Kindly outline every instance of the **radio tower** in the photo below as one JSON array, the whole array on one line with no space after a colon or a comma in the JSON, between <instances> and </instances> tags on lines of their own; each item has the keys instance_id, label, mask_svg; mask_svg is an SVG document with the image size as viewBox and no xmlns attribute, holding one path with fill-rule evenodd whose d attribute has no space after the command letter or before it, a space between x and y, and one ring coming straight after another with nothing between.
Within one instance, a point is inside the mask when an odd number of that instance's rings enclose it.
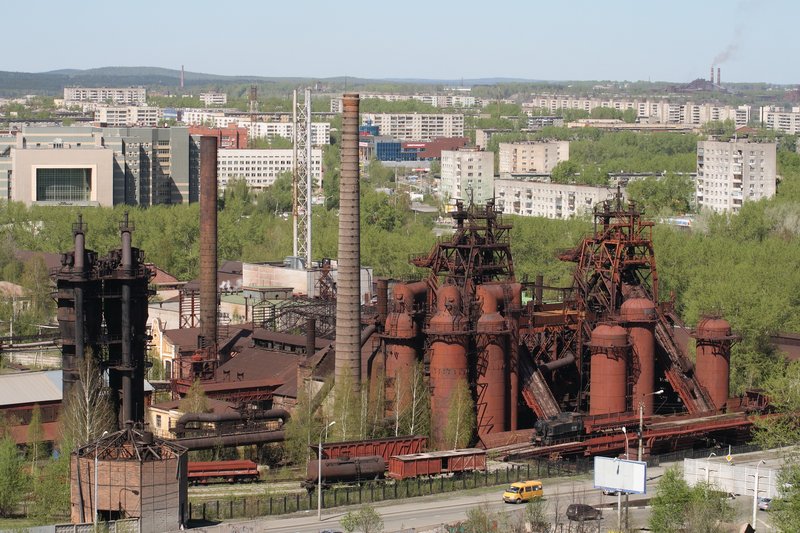
<instances>
[{"instance_id":1,"label":"radio tower","mask_svg":"<svg viewBox=\"0 0 800 533\"><path fill-rule=\"evenodd\" d=\"M311 133L311 91L308 87L304 92L304 102L298 102L298 91L294 90L293 97L293 256L304 258L306 268L311 268L312 256L311 218L313 189L311 166L311 152L312 148Z\"/></svg>"}]
</instances>

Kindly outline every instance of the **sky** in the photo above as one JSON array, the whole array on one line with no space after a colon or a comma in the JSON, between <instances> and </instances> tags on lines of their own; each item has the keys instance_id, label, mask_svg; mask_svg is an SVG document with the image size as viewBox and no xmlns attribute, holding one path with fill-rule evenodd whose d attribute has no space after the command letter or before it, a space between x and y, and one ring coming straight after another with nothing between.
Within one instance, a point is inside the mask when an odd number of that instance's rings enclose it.
<instances>
[{"instance_id":1,"label":"sky","mask_svg":"<svg viewBox=\"0 0 800 533\"><path fill-rule=\"evenodd\" d=\"M153 66L216 74L322 78L344 76L365 78L466 79L503 77L542 80L640 80L684 82L708 76L712 62L722 68L722 82L800 83L798 27L800 0L458 0L337 0L276 0L248 1L174 0L119 2L104 0L83 0L79 2L3 0L3 38L13 52L0 56L0 70L38 72L67 68L85 69L108 66Z\"/></svg>"}]
</instances>

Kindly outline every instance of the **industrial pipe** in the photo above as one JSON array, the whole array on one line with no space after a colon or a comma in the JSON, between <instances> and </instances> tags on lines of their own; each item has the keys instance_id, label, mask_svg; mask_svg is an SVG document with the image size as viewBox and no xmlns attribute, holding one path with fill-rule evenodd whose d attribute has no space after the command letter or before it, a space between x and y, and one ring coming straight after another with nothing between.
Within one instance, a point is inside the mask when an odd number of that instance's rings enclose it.
<instances>
[{"instance_id":1,"label":"industrial pipe","mask_svg":"<svg viewBox=\"0 0 800 533\"><path fill-rule=\"evenodd\" d=\"M132 335L131 320L132 306L130 277L133 271L131 236L131 230L128 219L127 211L120 226L122 250L122 267L123 271L121 309L121 356L122 370L121 374L122 392L122 424L134 422L133 393L133 368L131 352Z\"/></svg>"},{"instance_id":2,"label":"industrial pipe","mask_svg":"<svg viewBox=\"0 0 800 533\"><path fill-rule=\"evenodd\" d=\"M243 433L220 436L214 436L178 439L173 441L191 451L209 449L213 449L219 446L240 446L285 441L285 432L281 430L263 431L251 433Z\"/></svg>"},{"instance_id":3,"label":"industrial pipe","mask_svg":"<svg viewBox=\"0 0 800 533\"><path fill-rule=\"evenodd\" d=\"M240 421L249 419L258 420L281 419L283 424L287 422L291 416L288 411L281 409L273 409L264 411L256 411L252 413L242 414L241 412L213 413L187 413L181 416L171 430L180 438L185 432L186 424L190 422L204 422L215 423Z\"/></svg>"},{"instance_id":4,"label":"industrial pipe","mask_svg":"<svg viewBox=\"0 0 800 533\"><path fill-rule=\"evenodd\" d=\"M569 365L575 363L575 355L571 352L567 352L565 356L550 362L544 363L538 366L539 371L552 372L558 369Z\"/></svg>"}]
</instances>

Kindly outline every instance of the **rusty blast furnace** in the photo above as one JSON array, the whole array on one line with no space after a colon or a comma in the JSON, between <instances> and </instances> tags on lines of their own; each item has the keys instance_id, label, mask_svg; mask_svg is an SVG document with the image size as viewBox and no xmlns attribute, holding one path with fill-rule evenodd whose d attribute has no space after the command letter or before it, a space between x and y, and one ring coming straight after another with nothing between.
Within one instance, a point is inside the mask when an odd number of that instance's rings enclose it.
<instances>
[{"instance_id":1,"label":"rusty blast furnace","mask_svg":"<svg viewBox=\"0 0 800 533\"><path fill-rule=\"evenodd\" d=\"M621 425L637 432L640 412L645 424L645 450L691 445L699 440L731 442L743 437L751 424L750 414L764 408L764 399L755 394L729 399L730 345L736 340L727 321L716 316L703 319L693 333L697 344L696 365L685 354L686 330L669 303L659 303L658 277L652 239L653 223L642 219L634 204L624 204L620 195L595 207L593 232L575 248L559 255L560 260L576 264L571 288L545 287L542 275L533 283L516 281L510 245L510 229L492 203L479 208L458 203L453 214L455 234L436 243L430 253L412 258L412 264L431 270L423 281L393 284L384 333L386 415L390 417L405 409L406 396L398 391L420 361L428 372L434 443L441 443L444 422L450 414L452 393L461 379L468 383L476 406L477 436L485 447L518 446L508 457L560 454L590 454L622 449L624 440Z\"/></svg>"}]
</instances>

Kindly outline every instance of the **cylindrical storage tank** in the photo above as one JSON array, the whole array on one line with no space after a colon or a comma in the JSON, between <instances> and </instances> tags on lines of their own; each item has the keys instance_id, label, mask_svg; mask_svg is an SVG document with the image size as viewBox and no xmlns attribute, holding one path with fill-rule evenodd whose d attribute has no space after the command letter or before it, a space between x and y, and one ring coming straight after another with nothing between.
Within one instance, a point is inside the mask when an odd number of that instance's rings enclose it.
<instances>
[{"instance_id":1,"label":"cylindrical storage tank","mask_svg":"<svg viewBox=\"0 0 800 533\"><path fill-rule=\"evenodd\" d=\"M363 456L365 457L322 459L321 469L323 484L351 481L364 481L377 479L383 476L386 469L386 462L382 456ZM319 460L313 460L308 463L305 485L311 485L316 484L320 470Z\"/></svg>"},{"instance_id":2,"label":"cylindrical storage tank","mask_svg":"<svg viewBox=\"0 0 800 533\"><path fill-rule=\"evenodd\" d=\"M477 323L478 356L477 363L477 427L479 436L508 430L506 423L507 418L506 355L507 340L505 320L498 311L497 288L502 298L502 286L479 285L476 290L476 296L482 307L482 313Z\"/></svg>"},{"instance_id":3,"label":"cylindrical storage tank","mask_svg":"<svg viewBox=\"0 0 800 533\"><path fill-rule=\"evenodd\" d=\"M439 289L437 296L437 313L431 318L427 332L432 339L430 347L430 386L432 390L431 401L431 423L434 442L441 443L444 437L444 431L449 414L451 397L456 386L460 380L468 380L468 370L466 350L464 339L460 334L462 330L461 300L458 287L448 285Z\"/></svg>"},{"instance_id":4,"label":"cylindrical storage tank","mask_svg":"<svg viewBox=\"0 0 800 533\"><path fill-rule=\"evenodd\" d=\"M699 382L708 392L716 408L720 409L726 404L729 394L730 350L732 337L730 323L722 318L704 318L699 323L695 334L696 342L696 374Z\"/></svg>"},{"instance_id":5,"label":"cylindrical storage tank","mask_svg":"<svg viewBox=\"0 0 800 533\"><path fill-rule=\"evenodd\" d=\"M413 369L418 359L416 340L418 329L417 325L410 314L392 312L387 320L385 373L386 381L386 400L389 407L387 415L392 416L398 408L402 411L409 399L404 392L410 390Z\"/></svg>"},{"instance_id":6,"label":"cylindrical storage tank","mask_svg":"<svg viewBox=\"0 0 800 533\"><path fill-rule=\"evenodd\" d=\"M594 329L591 336L591 346L590 407L589 413L591 416L626 412L628 352L629 348L627 331L622 326L601 324Z\"/></svg>"},{"instance_id":7,"label":"cylindrical storage tank","mask_svg":"<svg viewBox=\"0 0 800 533\"><path fill-rule=\"evenodd\" d=\"M648 416L653 414L654 409L655 363L655 341L654 330L656 315L656 308L654 303L646 298L631 298L623 303L620 310L620 318L627 327L632 349L631 366L631 377L633 382L632 409L638 412L640 402L643 406L643 414Z\"/></svg>"}]
</instances>

